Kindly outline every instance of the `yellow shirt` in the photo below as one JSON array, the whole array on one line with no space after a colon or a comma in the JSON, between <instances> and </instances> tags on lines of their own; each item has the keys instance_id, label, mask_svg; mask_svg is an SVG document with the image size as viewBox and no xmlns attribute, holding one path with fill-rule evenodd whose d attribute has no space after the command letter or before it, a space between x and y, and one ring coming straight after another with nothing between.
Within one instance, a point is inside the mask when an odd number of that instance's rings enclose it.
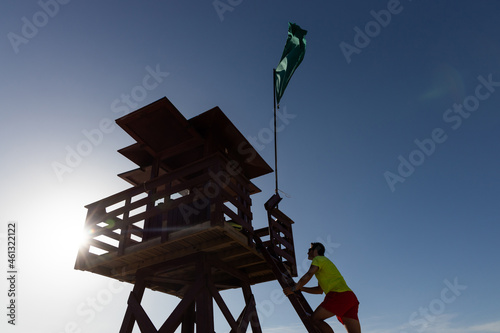
<instances>
[{"instance_id":1,"label":"yellow shirt","mask_svg":"<svg viewBox=\"0 0 500 333\"><path fill-rule=\"evenodd\" d=\"M330 291L337 292L352 291L347 285L344 279L337 268L327 257L323 256L316 256L312 261L312 265L319 267L319 270L315 274L318 281L319 285L326 295Z\"/></svg>"}]
</instances>

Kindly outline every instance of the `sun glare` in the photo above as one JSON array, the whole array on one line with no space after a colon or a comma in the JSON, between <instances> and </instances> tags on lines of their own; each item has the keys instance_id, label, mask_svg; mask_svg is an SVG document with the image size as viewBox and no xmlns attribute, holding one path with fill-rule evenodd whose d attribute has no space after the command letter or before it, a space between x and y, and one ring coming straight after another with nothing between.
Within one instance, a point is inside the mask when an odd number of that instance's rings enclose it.
<instances>
[{"instance_id":1,"label":"sun glare","mask_svg":"<svg viewBox=\"0 0 500 333\"><path fill-rule=\"evenodd\" d=\"M85 201L81 196L73 193L67 193L63 196L58 193L54 193L54 197L47 195L45 203L41 203L44 210L44 220L40 226L43 224L44 233L50 234L50 241L45 242L44 250L50 251L61 265L74 265L79 249L88 239L88 234L84 229L86 210L84 207ZM57 202L57 210L53 204L48 204L48 202Z\"/></svg>"}]
</instances>

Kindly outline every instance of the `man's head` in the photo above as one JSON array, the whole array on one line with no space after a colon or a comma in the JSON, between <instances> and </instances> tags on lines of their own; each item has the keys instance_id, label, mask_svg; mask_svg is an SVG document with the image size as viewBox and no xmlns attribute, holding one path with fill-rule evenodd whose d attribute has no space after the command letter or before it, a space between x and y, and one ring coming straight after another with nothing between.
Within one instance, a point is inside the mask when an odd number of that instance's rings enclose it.
<instances>
[{"instance_id":1,"label":"man's head","mask_svg":"<svg viewBox=\"0 0 500 333\"><path fill-rule=\"evenodd\" d=\"M324 256L325 250L325 248L323 244L318 242L313 242L308 252L308 256L310 260L311 259L315 257L316 255L323 256Z\"/></svg>"}]
</instances>

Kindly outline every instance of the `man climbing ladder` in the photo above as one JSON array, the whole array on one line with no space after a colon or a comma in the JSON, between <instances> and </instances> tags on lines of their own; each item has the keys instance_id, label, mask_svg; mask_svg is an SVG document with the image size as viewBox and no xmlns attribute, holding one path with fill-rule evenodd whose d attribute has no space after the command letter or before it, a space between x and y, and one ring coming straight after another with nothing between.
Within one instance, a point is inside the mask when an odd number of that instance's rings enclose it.
<instances>
[{"instance_id":1,"label":"man climbing ladder","mask_svg":"<svg viewBox=\"0 0 500 333\"><path fill-rule=\"evenodd\" d=\"M356 296L347 285L344 279L334 264L328 258L324 256L325 249L322 243L312 243L308 253L308 259L313 261L307 273L292 287L287 287L283 289L285 294L289 295L299 290L305 292L313 294L321 294L324 292L326 295L324 300L313 313L311 318L315 327L321 332L333 333L332 329L324 320L336 315L339 321L345 326L348 333L361 333L361 329L357 313L359 302ZM314 287L304 287L315 274L318 281L318 286Z\"/></svg>"}]
</instances>

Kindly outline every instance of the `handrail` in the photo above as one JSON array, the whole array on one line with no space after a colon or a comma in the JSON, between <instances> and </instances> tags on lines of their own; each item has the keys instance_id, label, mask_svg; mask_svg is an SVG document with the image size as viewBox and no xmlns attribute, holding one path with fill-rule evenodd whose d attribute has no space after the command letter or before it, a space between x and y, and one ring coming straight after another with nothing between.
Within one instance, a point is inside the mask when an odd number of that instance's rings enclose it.
<instances>
[{"instance_id":1,"label":"handrail","mask_svg":"<svg viewBox=\"0 0 500 333\"><path fill-rule=\"evenodd\" d=\"M210 220L211 226L222 225L227 218L240 225L244 234L252 241L253 235L251 200L248 187L250 182L242 175L222 174L229 162L222 154L217 153L191 164L105 198L86 206L88 210L84 229L88 231L89 241L80 249L79 256L86 256L90 257L112 255L123 255L128 247L143 243L154 238L161 237L161 242L167 241L172 230L176 228L184 228ZM179 193L185 189L190 193L184 196ZM80 257L77 262L84 263L87 261Z\"/></svg>"},{"instance_id":2,"label":"handrail","mask_svg":"<svg viewBox=\"0 0 500 333\"><path fill-rule=\"evenodd\" d=\"M269 226L269 243L275 255L279 257L281 261L289 266L292 276L297 276L297 271L295 253L293 238L292 225L294 223L291 219L278 209L278 204L281 200L278 194L274 194L265 204L265 209L267 210Z\"/></svg>"}]
</instances>

